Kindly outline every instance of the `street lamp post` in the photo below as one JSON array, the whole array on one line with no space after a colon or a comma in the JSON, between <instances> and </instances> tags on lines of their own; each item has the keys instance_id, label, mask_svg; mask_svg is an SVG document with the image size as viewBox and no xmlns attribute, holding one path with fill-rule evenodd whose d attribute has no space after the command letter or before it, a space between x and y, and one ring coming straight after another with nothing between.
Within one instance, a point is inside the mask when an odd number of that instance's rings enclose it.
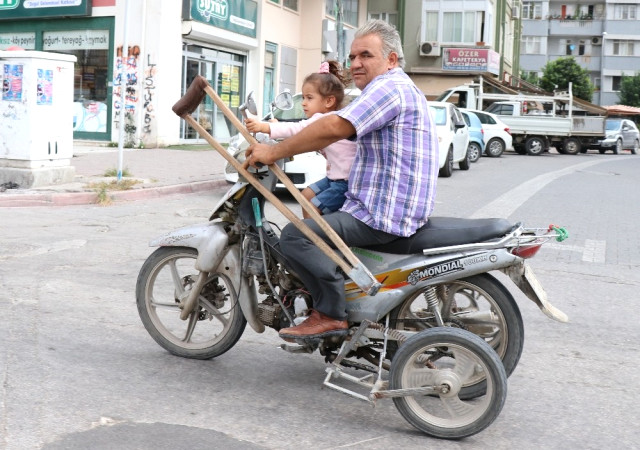
<instances>
[{"instance_id":1,"label":"street lamp post","mask_svg":"<svg viewBox=\"0 0 640 450\"><path fill-rule=\"evenodd\" d=\"M603 100L605 81L604 73L605 63L606 41L607 32L603 30L602 35L601 55L600 62L600 81L599 104L603 107Z\"/></svg>"}]
</instances>

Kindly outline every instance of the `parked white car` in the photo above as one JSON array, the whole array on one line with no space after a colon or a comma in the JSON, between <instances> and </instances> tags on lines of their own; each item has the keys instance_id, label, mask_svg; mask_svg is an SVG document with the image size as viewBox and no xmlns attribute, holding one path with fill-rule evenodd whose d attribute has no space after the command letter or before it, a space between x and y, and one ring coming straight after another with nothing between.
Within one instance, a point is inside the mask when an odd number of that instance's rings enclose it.
<instances>
[{"instance_id":1,"label":"parked white car","mask_svg":"<svg viewBox=\"0 0 640 450\"><path fill-rule=\"evenodd\" d=\"M434 120L438 137L439 153L439 176L444 177L451 177L454 164L458 162L460 170L469 170L470 164L468 149L469 141L469 135L468 128L461 113L456 106L451 103L445 102L441 102L429 101L428 103L432 119Z\"/></svg>"},{"instance_id":2,"label":"parked white car","mask_svg":"<svg viewBox=\"0 0 640 450\"><path fill-rule=\"evenodd\" d=\"M286 161L284 165L284 172L291 180L297 189L302 189L326 176L326 158L317 152L309 152L293 156ZM274 118L279 121L297 122L306 118L302 106L302 94L299 93L293 96L293 108L288 110L284 110L274 109L273 114ZM240 161L244 161L244 152L248 146L243 136L239 133L230 139L228 150L234 157ZM225 167L225 178L228 182L235 183L238 179L238 174L233 166L228 162ZM345 97L347 102L359 96L361 91L357 88L345 89ZM264 136L255 136L260 140L268 137ZM277 187L284 188L284 185L278 182ZM268 120L267 116L262 120Z\"/></svg>"},{"instance_id":3,"label":"parked white car","mask_svg":"<svg viewBox=\"0 0 640 450\"><path fill-rule=\"evenodd\" d=\"M513 150L512 137L508 126L503 122L496 115L485 111L469 110L477 116L481 121L484 132L485 148L485 155L492 157L499 157L507 150Z\"/></svg>"}]
</instances>

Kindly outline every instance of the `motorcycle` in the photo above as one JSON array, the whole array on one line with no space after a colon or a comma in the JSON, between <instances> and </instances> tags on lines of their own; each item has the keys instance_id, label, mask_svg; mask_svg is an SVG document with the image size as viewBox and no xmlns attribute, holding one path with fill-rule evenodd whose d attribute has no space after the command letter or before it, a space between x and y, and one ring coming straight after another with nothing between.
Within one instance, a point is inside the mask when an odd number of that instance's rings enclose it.
<instances>
[{"instance_id":1,"label":"motorcycle","mask_svg":"<svg viewBox=\"0 0 640 450\"><path fill-rule=\"evenodd\" d=\"M280 347L291 354L320 352L327 363L324 386L374 404L379 399L392 398L400 414L417 429L433 437L457 439L473 435L488 427L499 415L506 399L507 377L514 369L522 352L524 333L522 318L513 296L489 271L502 270L549 317L564 322L568 318L550 304L527 262L547 240L567 237L561 228L533 229L501 219L466 219L434 217L413 236L382 246L351 249L378 283L366 290L356 275L345 284L349 330L345 335L319 339L301 339ZM257 334L271 328L277 331L300 323L309 315L313 300L279 248L279 228L264 216L264 205L279 180L272 168L265 167L238 180L214 207L209 222L178 229L151 241L150 245L158 247L144 263L137 278L136 295L138 312L147 331L157 343L172 354L186 358L209 359L222 355L236 344L248 323ZM356 376L357 371L367 372L366 376ZM353 388L343 386L353 382Z\"/></svg>"}]
</instances>

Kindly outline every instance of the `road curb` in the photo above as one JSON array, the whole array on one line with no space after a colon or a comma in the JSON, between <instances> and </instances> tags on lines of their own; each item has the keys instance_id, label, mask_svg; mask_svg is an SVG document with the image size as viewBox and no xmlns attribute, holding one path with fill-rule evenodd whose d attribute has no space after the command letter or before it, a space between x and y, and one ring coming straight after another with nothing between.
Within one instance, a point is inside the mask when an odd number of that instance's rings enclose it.
<instances>
[{"instance_id":1,"label":"road curb","mask_svg":"<svg viewBox=\"0 0 640 450\"><path fill-rule=\"evenodd\" d=\"M98 200L97 192L29 192L27 193L0 193L0 207L23 207L46 206L66 206L96 204ZM157 198L170 195L197 193L217 189L228 184L224 179L213 180L173 185L151 187L121 191L112 191L108 194L113 202L126 201L132 201Z\"/></svg>"}]
</instances>

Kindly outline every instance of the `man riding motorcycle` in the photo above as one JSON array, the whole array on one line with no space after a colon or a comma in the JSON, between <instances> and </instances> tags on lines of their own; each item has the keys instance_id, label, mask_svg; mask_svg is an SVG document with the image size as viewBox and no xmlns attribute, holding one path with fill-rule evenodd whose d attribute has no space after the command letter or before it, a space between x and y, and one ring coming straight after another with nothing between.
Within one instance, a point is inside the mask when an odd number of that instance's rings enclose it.
<instances>
[{"instance_id":1,"label":"man riding motorcycle","mask_svg":"<svg viewBox=\"0 0 640 450\"><path fill-rule=\"evenodd\" d=\"M374 20L367 23L356 32L349 56L351 63L350 71L356 86L362 90L361 96L344 109L319 120L296 135L273 146L255 143L246 151L247 163L255 167L261 164L271 164L280 159L322 148L338 140L356 137L357 153L350 175L346 201L340 211L325 216L326 220L349 247L391 243L400 237L411 236L426 223L434 205L438 167L438 155L435 129L429 115L425 97L403 71L404 60L399 33L384 21ZM313 296L313 313L300 325L280 330L279 335L286 340L316 338L345 334L348 328L343 274L327 256L293 225L289 224L282 230L280 245L291 266ZM307 224L321 237L328 239L314 221L306 220Z\"/></svg>"}]
</instances>

